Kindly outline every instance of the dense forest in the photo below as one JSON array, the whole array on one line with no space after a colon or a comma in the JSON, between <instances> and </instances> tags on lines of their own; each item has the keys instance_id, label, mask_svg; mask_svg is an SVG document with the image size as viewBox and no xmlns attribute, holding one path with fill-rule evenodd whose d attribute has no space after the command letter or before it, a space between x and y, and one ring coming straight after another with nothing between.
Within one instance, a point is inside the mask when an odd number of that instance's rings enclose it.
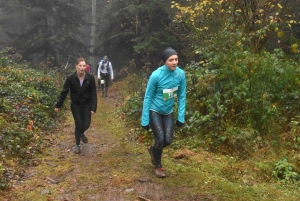
<instances>
[{"instance_id":1,"label":"dense forest","mask_svg":"<svg viewBox=\"0 0 300 201\"><path fill-rule=\"evenodd\" d=\"M35 64L46 62L51 67L60 67L80 56L87 58L94 67L104 55L108 55L118 71L127 65L129 61L133 59L139 68L146 66L153 70L160 64L160 52L167 46L171 46L179 51L182 68L192 61L200 61L203 56L195 54L199 48L206 47L226 31L234 33L247 34L248 41L247 45L252 50L258 52L265 50L271 51L276 48L283 48L288 54L291 47L300 36L298 9L299 3L295 1L261 1L253 0L237 2L225 1L187 1L183 0L175 1L157 1L137 0L133 1L119 0L94 0L86 1L74 0L70 1L60 0L47 1L17 0L1 0L0 48L12 47L26 60ZM293 48L292 52L298 48Z\"/></svg>"},{"instance_id":2,"label":"dense forest","mask_svg":"<svg viewBox=\"0 0 300 201\"><path fill-rule=\"evenodd\" d=\"M263 149L269 149L278 154L278 160L272 162L270 175L279 180L299 185L300 177L300 158L296 153L300 148L300 117L299 113L300 81L300 53L299 49L300 33L300 0L246 0L242 1L222 0L53 0L0 0L0 28L1 68L0 83L2 100L0 126L1 152L9 152L12 156L18 153L25 157L28 150L20 151L13 151L17 144L8 136L16 126L27 127L30 119L34 119L38 128L53 126L54 113L51 109L57 89L58 79L51 80L55 77L73 70L75 58L85 57L95 70L98 62L104 55L108 56L113 65L117 80L127 79L129 84L126 92L129 97L123 109L129 126L138 127L142 104L142 96L149 74L160 65L160 52L170 46L179 53L179 66L185 70L187 79L187 100L186 123L174 145L175 149L186 147L196 151L200 146L206 150L227 155L237 156L241 160L249 158L254 153ZM25 84L26 88L18 94L11 93L20 90L21 84L8 84L15 79ZM19 72L25 72L34 77L36 82L31 82L28 76L20 77ZM33 75L32 68L47 74ZM41 100L43 104L32 110L30 104L38 104ZM19 107L26 112L30 111L30 116L23 115ZM7 131L8 122L13 122L13 126ZM17 64L27 70L14 69ZM21 131L15 130L16 135L21 135ZM25 96L29 103L22 102ZM31 144L30 139L26 146Z\"/></svg>"},{"instance_id":3,"label":"dense forest","mask_svg":"<svg viewBox=\"0 0 300 201\"><path fill-rule=\"evenodd\" d=\"M134 59L138 66L146 65L153 68L157 67L159 60L159 53L166 46L172 46L178 49L182 47L182 42L178 43L178 36L182 34L177 32L176 28L171 28L171 21L175 13L171 8L170 1L108 1L104 0L84 1L77 0L67 1L62 0L48 1L26 1L4 0L0 3L3 5L0 12L1 16L1 39L0 48L13 47L17 52L21 54L23 59L32 62L33 64L48 63L50 67L60 67L69 61L74 61L75 58L82 56L88 59L94 68L99 60L105 55L108 55L110 59L114 64L116 72L127 65L130 60Z\"/></svg>"}]
</instances>

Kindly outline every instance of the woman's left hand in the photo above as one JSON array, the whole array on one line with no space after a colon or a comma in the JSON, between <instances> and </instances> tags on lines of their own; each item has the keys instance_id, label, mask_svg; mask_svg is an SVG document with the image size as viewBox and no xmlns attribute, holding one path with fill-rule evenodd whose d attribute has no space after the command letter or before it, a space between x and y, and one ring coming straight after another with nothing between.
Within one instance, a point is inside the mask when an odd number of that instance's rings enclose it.
<instances>
[{"instance_id":1,"label":"woman's left hand","mask_svg":"<svg viewBox=\"0 0 300 201\"><path fill-rule=\"evenodd\" d=\"M96 113L93 111L91 111L91 115L94 115Z\"/></svg>"},{"instance_id":2,"label":"woman's left hand","mask_svg":"<svg viewBox=\"0 0 300 201\"><path fill-rule=\"evenodd\" d=\"M178 127L181 127L185 124L177 120L176 123L177 128Z\"/></svg>"}]
</instances>

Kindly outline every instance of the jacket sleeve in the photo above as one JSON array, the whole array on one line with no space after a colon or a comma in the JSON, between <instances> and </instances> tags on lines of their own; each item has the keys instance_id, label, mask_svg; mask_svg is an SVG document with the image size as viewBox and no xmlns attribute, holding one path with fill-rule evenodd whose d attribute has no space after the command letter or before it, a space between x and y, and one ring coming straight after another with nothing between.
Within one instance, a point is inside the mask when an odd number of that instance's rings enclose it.
<instances>
[{"instance_id":1,"label":"jacket sleeve","mask_svg":"<svg viewBox=\"0 0 300 201\"><path fill-rule=\"evenodd\" d=\"M186 99L186 77L184 71L182 71L181 75L182 75L181 79L181 83L178 89L178 121L180 121L182 123L186 122L185 121L185 115Z\"/></svg>"},{"instance_id":2,"label":"jacket sleeve","mask_svg":"<svg viewBox=\"0 0 300 201\"><path fill-rule=\"evenodd\" d=\"M70 87L71 80L71 76L70 75L68 76L67 77L64 83L63 88L61 92L58 100L55 106L55 108L61 108L66 97L69 91Z\"/></svg>"},{"instance_id":3,"label":"jacket sleeve","mask_svg":"<svg viewBox=\"0 0 300 201\"><path fill-rule=\"evenodd\" d=\"M109 66L111 74L111 79L115 79L114 78L113 70L111 62L109 62Z\"/></svg>"},{"instance_id":4,"label":"jacket sleeve","mask_svg":"<svg viewBox=\"0 0 300 201\"><path fill-rule=\"evenodd\" d=\"M100 77L101 69L102 62L99 62L98 73L98 77Z\"/></svg>"},{"instance_id":5,"label":"jacket sleeve","mask_svg":"<svg viewBox=\"0 0 300 201\"><path fill-rule=\"evenodd\" d=\"M97 108L97 94L95 81L94 76L91 76L91 95L90 93L91 101L91 110L94 112L96 112Z\"/></svg>"},{"instance_id":6,"label":"jacket sleeve","mask_svg":"<svg viewBox=\"0 0 300 201\"><path fill-rule=\"evenodd\" d=\"M149 115L150 117L150 107L152 103L152 102L155 92L157 84L157 80L156 77L152 74L149 79L147 85L144 97L143 107L142 114L141 126L145 126L149 125L150 120Z\"/></svg>"},{"instance_id":7,"label":"jacket sleeve","mask_svg":"<svg viewBox=\"0 0 300 201\"><path fill-rule=\"evenodd\" d=\"M101 62L99 62L98 67L97 74L99 78L100 76L100 72L101 66Z\"/></svg>"}]
</instances>

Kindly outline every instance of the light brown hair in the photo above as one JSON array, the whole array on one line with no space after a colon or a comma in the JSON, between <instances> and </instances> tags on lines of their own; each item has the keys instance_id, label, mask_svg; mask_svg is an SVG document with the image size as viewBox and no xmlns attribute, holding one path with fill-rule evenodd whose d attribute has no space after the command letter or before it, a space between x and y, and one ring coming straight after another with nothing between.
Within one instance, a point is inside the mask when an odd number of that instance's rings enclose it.
<instances>
[{"instance_id":1,"label":"light brown hair","mask_svg":"<svg viewBox=\"0 0 300 201\"><path fill-rule=\"evenodd\" d=\"M86 62L84 58L78 58L76 64L77 65L81 62L83 61Z\"/></svg>"}]
</instances>

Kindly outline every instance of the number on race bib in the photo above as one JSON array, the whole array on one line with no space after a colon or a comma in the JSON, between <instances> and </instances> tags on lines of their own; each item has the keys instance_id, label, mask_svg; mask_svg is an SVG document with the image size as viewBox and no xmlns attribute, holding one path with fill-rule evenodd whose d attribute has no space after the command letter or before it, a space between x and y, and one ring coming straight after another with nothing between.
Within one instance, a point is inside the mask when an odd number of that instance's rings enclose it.
<instances>
[{"instance_id":1,"label":"number on race bib","mask_svg":"<svg viewBox=\"0 0 300 201\"><path fill-rule=\"evenodd\" d=\"M164 101L168 100L172 98L177 97L178 91L178 87L175 87L171 89L164 89L163 92L163 97Z\"/></svg>"}]
</instances>

